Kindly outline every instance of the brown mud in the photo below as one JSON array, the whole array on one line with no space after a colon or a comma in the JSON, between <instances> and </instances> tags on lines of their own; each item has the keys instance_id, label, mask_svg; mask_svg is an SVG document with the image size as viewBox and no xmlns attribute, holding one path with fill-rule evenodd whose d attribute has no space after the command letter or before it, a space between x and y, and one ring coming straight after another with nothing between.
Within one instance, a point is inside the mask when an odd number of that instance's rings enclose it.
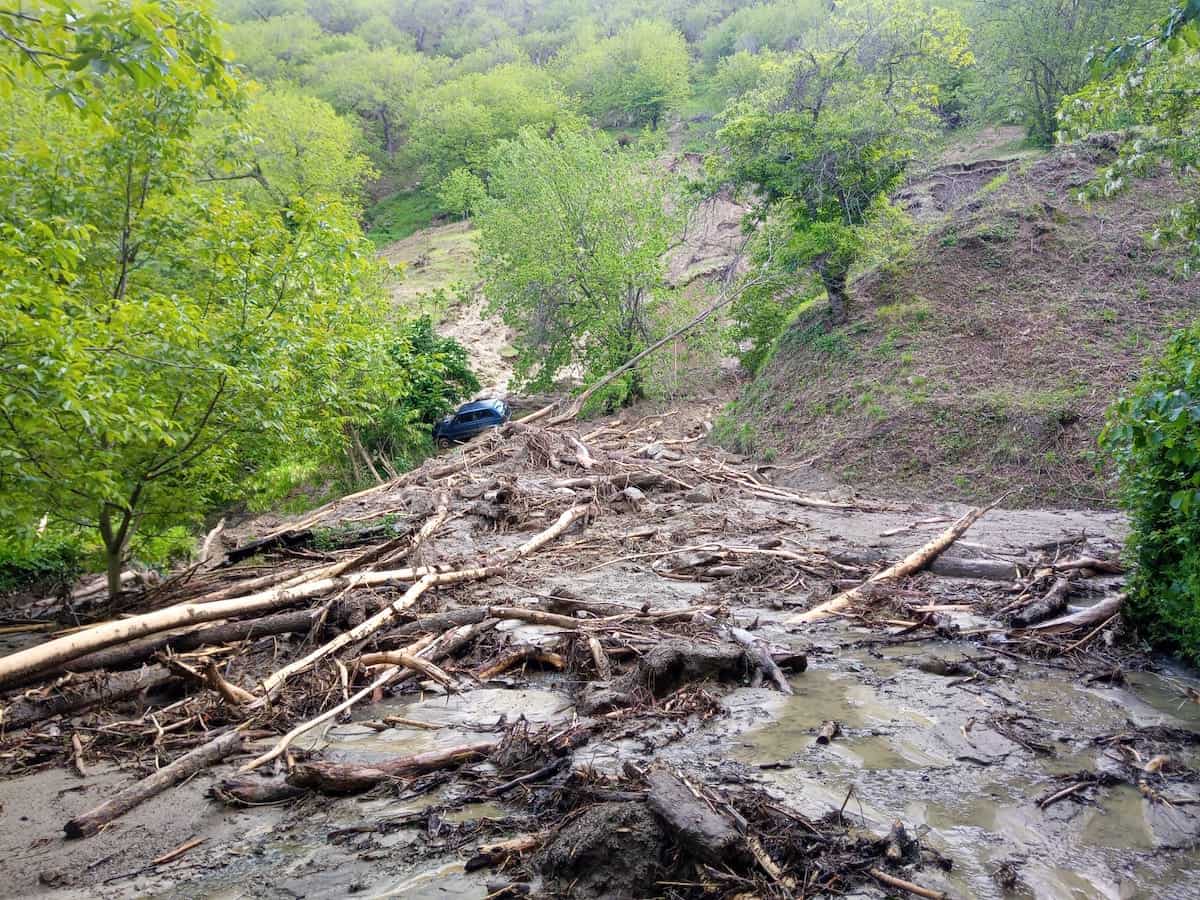
<instances>
[{"instance_id":1,"label":"brown mud","mask_svg":"<svg viewBox=\"0 0 1200 900\"><path fill-rule=\"evenodd\" d=\"M388 514L418 527L429 518L438 484L454 491L453 512L411 561L456 567L520 545L575 501L595 504L590 519L500 575L442 588L359 649L393 649L421 632L413 620L457 609L513 607L564 614L572 603L616 604L634 611L690 610L680 624L595 626L612 671L605 680L571 629L504 618L457 656L442 661L456 692L416 678L299 737L286 756L246 777L275 784L305 758L365 766L478 741L501 740L500 751L455 769L391 778L356 796L305 794L291 801L239 808L222 805L208 793L291 726L342 699L341 676L331 659L302 676L273 717L254 717L247 753L151 799L85 841L64 840L62 824L190 747L174 703L212 728L238 720L209 693L176 689L41 723L0 740L0 895L86 897L342 897L633 896L898 896L869 872L878 871L950 897L1192 897L1200 877L1200 710L1195 674L1146 654L1123 633L1119 617L1065 634L1008 628L1005 608L1044 589L1047 568L1086 556L1113 560L1124 534L1119 514L1077 510L990 510L941 559L1012 563L1020 576L994 582L924 572L883 588L844 614L801 626L788 619L923 545L965 510L953 503L881 503L830 482L800 464L761 467L705 446L703 413L648 415L642 410L580 426L575 434L600 462L593 472L578 466L555 430L527 429L433 461L473 460L450 480L383 490L324 509L319 525L360 526ZM660 692L639 693L630 676L655 648L675 640L719 647L733 626L774 648L807 654L807 670L787 672L790 697L744 667L706 679L698 668ZM674 772L747 845L719 863L690 845L653 810L648 772ZM312 649L354 620L320 636L271 637L216 650L229 678L252 692L264 674ZM634 493L554 484L599 473L632 471L644 460L682 484L651 484ZM1072 581L1071 611L1113 596L1121 577L1090 568ZM563 656L563 670L529 662L479 681L470 675L523 645ZM245 565L279 566L350 557L356 550L270 553ZM634 705L583 714L583 699L598 686L636 694ZM351 590L371 612L399 588ZM484 848L532 835L537 843L510 854ZM73 769L73 735L84 740L83 776ZM197 838L204 841L161 865L153 861ZM348 664L351 691L369 681ZM769 858L755 862L754 840Z\"/></svg>"}]
</instances>

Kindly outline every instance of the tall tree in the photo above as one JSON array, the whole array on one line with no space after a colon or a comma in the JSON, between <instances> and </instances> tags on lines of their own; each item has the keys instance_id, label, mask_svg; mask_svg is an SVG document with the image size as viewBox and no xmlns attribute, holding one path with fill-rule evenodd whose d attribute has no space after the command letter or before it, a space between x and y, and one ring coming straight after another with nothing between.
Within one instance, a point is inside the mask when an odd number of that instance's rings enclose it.
<instances>
[{"instance_id":1,"label":"tall tree","mask_svg":"<svg viewBox=\"0 0 1200 900\"><path fill-rule=\"evenodd\" d=\"M504 143L496 153L489 187L492 197L477 210L481 275L489 302L517 332L517 373L535 387L547 387L567 368L578 367L586 377L596 377L631 359L659 333L670 310L671 291L665 286L664 256L684 214L666 174L652 163L614 145L601 134L567 133L548 138L527 128L517 140ZM643 395L642 375L635 371L606 394L609 404Z\"/></svg>"},{"instance_id":2,"label":"tall tree","mask_svg":"<svg viewBox=\"0 0 1200 900\"><path fill-rule=\"evenodd\" d=\"M356 163L336 159L329 143L308 159L339 173L337 185L299 171L295 160L255 158L262 141L279 137L281 123L265 121L256 136L253 105L244 125L239 101L223 72L209 79L201 68L102 66L94 84L59 80L63 71L13 60L26 49L0 47L0 57L14 81L0 108L0 440L0 526L14 529L48 515L99 532L113 592L134 532L195 519L207 501L230 494L244 474L301 444L318 453L339 445L342 423L364 418L383 380L406 384L383 351L383 300L374 259L357 228L355 207L339 194ZM123 35L141 7L112 6L106 26ZM189 45L176 19L160 23L167 40ZM80 99L81 113L53 99L63 89ZM74 46L76 21L67 21L59 46ZM305 99L303 113L316 121L322 112ZM211 22L202 20L199 33L210 34Z\"/></svg>"},{"instance_id":3,"label":"tall tree","mask_svg":"<svg viewBox=\"0 0 1200 900\"><path fill-rule=\"evenodd\" d=\"M689 58L683 36L663 21L638 21L609 39L592 42L585 38L563 51L562 75L569 91L583 98L584 109L597 120L609 124L656 127L664 113L678 106L689 94Z\"/></svg>"},{"instance_id":4,"label":"tall tree","mask_svg":"<svg viewBox=\"0 0 1200 900\"><path fill-rule=\"evenodd\" d=\"M1087 58L1092 47L1117 35L1142 28L1162 9L1159 0L994 0L977 6L976 42L980 64L978 90L982 96L983 115L990 119L1016 114L1028 128L1031 139L1047 147L1054 142L1057 125L1056 113L1063 98L1081 89L1089 80Z\"/></svg>"},{"instance_id":5,"label":"tall tree","mask_svg":"<svg viewBox=\"0 0 1200 900\"><path fill-rule=\"evenodd\" d=\"M971 62L965 26L956 14L927 7L918 0L845 0L822 28L809 34L806 48L764 68L764 85L727 108L719 135L728 153L718 166L724 179L753 190L759 201L753 216L780 215L792 224L793 239L788 258L810 263L824 283L835 322L846 319L847 277L860 252L860 233L913 160L937 132L937 86L930 63L965 67Z\"/></svg>"}]
</instances>

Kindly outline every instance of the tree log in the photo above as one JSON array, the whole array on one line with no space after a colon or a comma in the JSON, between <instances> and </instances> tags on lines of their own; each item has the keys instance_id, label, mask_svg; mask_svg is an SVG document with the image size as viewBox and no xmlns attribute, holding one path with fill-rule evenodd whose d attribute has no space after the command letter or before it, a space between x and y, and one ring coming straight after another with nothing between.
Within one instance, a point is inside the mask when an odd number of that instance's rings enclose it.
<instances>
[{"instance_id":1,"label":"tree log","mask_svg":"<svg viewBox=\"0 0 1200 900\"><path fill-rule=\"evenodd\" d=\"M859 600L867 599L863 588L870 585L907 576L919 571L957 540L981 517L996 504L987 507L973 509L963 516L948 529L937 537L899 562L869 578L864 584L843 593L803 613L793 616L786 620L786 624L798 624L816 621L842 609Z\"/></svg>"},{"instance_id":2,"label":"tree log","mask_svg":"<svg viewBox=\"0 0 1200 900\"><path fill-rule=\"evenodd\" d=\"M732 824L696 796L686 782L665 769L653 769L645 775L649 787L648 802L651 809L686 850L707 862L718 866L733 861L744 861L747 855L742 837Z\"/></svg>"},{"instance_id":3,"label":"tree log","mask_svg":"<svg viewBox=\"0 0 1200 900\"><path fill-rule=\"evenodd\" d=\"M108 622L0 658L0 687L4 687L33 674L62 665L79 656L139 637L188 625L284 607L338 590L356 587L379 586L408 581L430 574L431 569L409 569L373 572L313 581L287 589L273 589L243 597L203 604L185 603L116 621Z\"/></svg>"},{"instance_id":4,"label":"tree log","mask_svg":"<svg viewBox=\"0 0 1200 900\"><path fill-rule=\"evenodd\" d=\"M366 790L386 779L409 776L451 767L482 758L499 746L499 740L491 740L404 756L367 765L319 761L298 763L287 778L289 784L328 793L353 793Z\"/></svg>"},{"instance_id":5,"label":"tree log","mask_svg":"<svg viewBox=\"0 0 1200 900\"><path fill-rule=\"evenodd\" d=\"M211 796L230 806L250 806L273 805L294 799L305 794L306 789L290 785L283 779L264 779L257 777L237 777L221 780L209 790Z\"/></svg>"},{"instance_id":6,"label":"tree log","mask_svg":"<svg viewBox=\"0 0 1200 900\"><path fill-rule=\"evenodd\" d=\"M123 699L167 683L174 677L165 667L156 665L129 672L91 677L63 683L55 688L56 693L43 699L20 699L0 712L0 728L7 730L23 728L51 717L79 712L90 707Z\"/></svg>"},{"instance_id":7,"label":"tree log","mask_svg":"<svg viewBox=\"0 0 1200 900\"><path fill-rule=\"evenodd\" d=\"M176 653L185 653L204 647L286 633L305 633L311 629L319 614L319 610L302 610L253 619L226 623L167 634L157 635L99 651L74 659L52 673L42 673L42 677L61 672L83 673L99 669L116 670L140 663L161 651L168 649Z\"/></svg>"},{"instance_id":8,"label":"tree log","mask_svg":"<svg viewBox=\"0 0 1200 900\"><path fill-rule=\"evenodd\" d=\"M146 778L141 779L101 805L67 822L63 829L69 838L82 838L96 834L102 828L138 805L205 768L218 762L241 748L243 737L240 731L230 731L193 750Z\"/></svg>"},{"instance_id":9,"label":"tree log","mask_svg":"<svg viewBox=\"0 0 1200 900\"><path fill-rule=\"evenodd\" d=\"M1060 577L1044 596L1028 604L1010 619L1012 626L1016 628L1023 628L1062 613L1066 608L1071 587L1070 578Z\"/></svg>"},{"instance_id":10,"label":"tree log","mask_svg":"<svg viewBox=\"0 0 1200 900\"><path fill-rule=\"evenodd\" d=\"M1093 605L1061 617L1039 623L1031 627L1035 630L1044 630L1067 631L1081 627L1100 623L1119 613L1125 599L1123 594L1114 594Z\"/></svg>"},{"instance_id":11,"label":"tree log","mask_svg":"<svg viewBox=\"0 0 1200 900\"><path fill-rule=\"evenodd\" d=\"M786 677L773 658L771 649L768 644L743 629L731 627L724 630L732 640L744 647L751 662L762 676L769 678L779 691L787 695L793 695L793 691Z\"/></svg>"}]
</instances>

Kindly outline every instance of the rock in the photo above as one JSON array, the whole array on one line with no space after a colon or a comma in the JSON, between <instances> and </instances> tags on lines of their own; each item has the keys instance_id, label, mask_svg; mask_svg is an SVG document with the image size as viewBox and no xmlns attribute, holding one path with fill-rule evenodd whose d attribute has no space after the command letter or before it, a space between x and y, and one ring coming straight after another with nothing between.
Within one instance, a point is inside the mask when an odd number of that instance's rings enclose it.
<instances>
[{"instance_id":1,"label":"rock","mask_svg":"<svg viewBox=\"0 0 1200 900\"><path fill-rule=\"evenodd\" d=\"M718 493L716 487L710 483L705 483L687 492L684 498L688 503L712 503L717 501L718 497Z\"/></svg>"}]
</instances>

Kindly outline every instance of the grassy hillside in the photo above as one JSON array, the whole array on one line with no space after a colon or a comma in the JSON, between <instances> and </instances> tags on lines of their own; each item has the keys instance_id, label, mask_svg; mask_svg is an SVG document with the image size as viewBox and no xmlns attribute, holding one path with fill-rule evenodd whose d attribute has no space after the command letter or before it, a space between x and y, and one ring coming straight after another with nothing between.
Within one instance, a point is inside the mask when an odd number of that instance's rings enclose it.
<instances>
[{"instance_id":1,"label":"grassy hillside","mask_svg":"<svg viewBox=\"0 0 1200 900\"><path fill-rule=\"evenodd\" d=\"M1012 490L1010 502L1083 506L1111 503L1109 483L1094 450L1106 408L1170 331L1191 321L1200 311L1200 281L1180 281L1172 253L1148 249L1143 239L1178 192L1169 175L1144 182L1117 200L1084 209L1073 201L1074 189L1088 180L1111 151L1083 146L1037 160L1016 160L936 222L907 258L857 281L848 325L829 331L817 306L801 311L778 341L773 356L720 423L718 438L742 452L795 454L865 489L886 496L936 495L967 500L989 499Z\"/></svg>"}]
</instances>

